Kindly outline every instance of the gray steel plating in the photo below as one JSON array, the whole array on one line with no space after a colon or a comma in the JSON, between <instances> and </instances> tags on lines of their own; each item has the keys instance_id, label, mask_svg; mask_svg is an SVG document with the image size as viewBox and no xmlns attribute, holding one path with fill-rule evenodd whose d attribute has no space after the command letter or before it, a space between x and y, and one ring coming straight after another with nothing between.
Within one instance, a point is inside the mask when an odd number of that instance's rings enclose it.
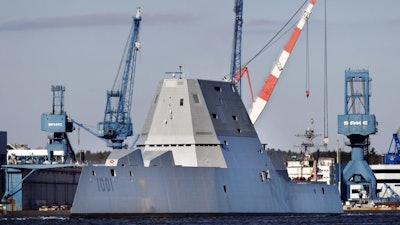
<instances>
[{"instance_id":1,"label":"gray steel plating","mask_svg":"<svg viewBox=\"0 0 400 225\"><path fill-rule=\"evenodd\" d=\"M243 104L232 83L182 78L180 79L166 79L161 81L141 133L136 150L121 149L113 151L104 165L88 165L83 168L71 211L71 216L112 215L144 215L169 214L174 215L191 213L201 214L252 213L256 214L295 213L313 213L338 214L343 212L337 186L312 182L300 183L289 180L287 172L281 156L276 151L265 151Z\"/></svg>"}]
</instances>

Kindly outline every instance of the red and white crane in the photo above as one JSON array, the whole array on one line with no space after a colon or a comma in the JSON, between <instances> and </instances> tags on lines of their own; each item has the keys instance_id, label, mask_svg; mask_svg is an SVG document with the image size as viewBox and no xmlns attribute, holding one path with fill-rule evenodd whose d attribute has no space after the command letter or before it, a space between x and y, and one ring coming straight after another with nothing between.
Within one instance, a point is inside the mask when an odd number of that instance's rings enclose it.
<instances>
[{"instance_id":1,"label":"red and white crane","mask_svg":"<svg viewBox=\"0 0 400 225\"><path fill-rule=\"evenodd\" d=\"M293 32L289 40L285 46L280 56L277 61L276 61L272 70L265 82L261 90L256 99L249 110L249 115L252 122L254 124L264 109L274 89L291 53L303 28L309 17L312 9L316 1L317 0L310 0L310 2L306 8L301 18Z\"/></svg>"}]
</instances>

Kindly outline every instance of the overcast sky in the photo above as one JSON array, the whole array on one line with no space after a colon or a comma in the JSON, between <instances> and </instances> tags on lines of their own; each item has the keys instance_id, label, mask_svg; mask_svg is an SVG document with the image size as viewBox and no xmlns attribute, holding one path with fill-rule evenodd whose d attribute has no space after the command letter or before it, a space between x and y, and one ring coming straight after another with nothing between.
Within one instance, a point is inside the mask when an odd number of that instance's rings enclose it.
<instances>
[{"instance_id":1,"label":"overcast sky","mask_svg":"<svg viewBox=\"0 0 400 225\"><path fill-rule=\"evenodd\" d=\"M186 77L219 80L229 72L232 48L234 14L233 10L234 0L217 1L213 0L192 1L182 0L111 1L107 0L40 0L36 1L22 0L7 1L1 0L0 15L0 71L1 77L0 100L0 130L8 131L8 143L28 144L30 148L45 147L48 135L40 130L40 115L51 111L52 97L50 86L58 84L65 85L65 109L69 116L93 129L103 118L107 91L112 86L131 24L131 17L135 15L136 7L142 7L142 20L140 34L142 46L137 63L133 105L134 132L139 134L160 78L166 78L165 72L177 70L179 65L183 66ZM400 0L379 1L361 0L327 0L328 51L329 149L335 149L337 140L342 147L345 138L337 133L337 114L344 114L344 71L349 68L369 70L372 82L371 111L379 122L378 133L371 138L372 145L380 153L387 153L392 134L400 127L400 107L397 103L400 80L399 66ZM309 124L310 118L314 119L315 132L322 135L315 139L315 144L321 144L324 131L323 91L324 61L324 0L317 0L309 22L310 80L310 98L305 98L306 70L306 32L302 34L267 106L256 125L260 139L271 148L300 151L293 146L300 145L303 140L295 135L303 132ZM244 0L242 59L244 63L266 44L304 2L303 0L282 0L278 1L256 0ZM248 65L255 95L257 95L289 36L288 34ZM105 143L81 129L79 145L77 132L70 134L74 150L107 150ZM243 98L246 108L251 105L246 81L242 84ZM297 14L294 24L299 19Z\"/></svg>"}]
</instances>

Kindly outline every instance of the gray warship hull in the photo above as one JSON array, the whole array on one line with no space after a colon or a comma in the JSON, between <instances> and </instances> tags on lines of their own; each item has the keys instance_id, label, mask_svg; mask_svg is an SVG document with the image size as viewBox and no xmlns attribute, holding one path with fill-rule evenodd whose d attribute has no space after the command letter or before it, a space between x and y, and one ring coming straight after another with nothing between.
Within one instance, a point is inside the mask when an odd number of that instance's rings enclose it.
<instances>
[{"instance_id":1,"label":"gray warship hull","mask_svg":"<svg viewBox=\"0 0 400 225\"><path fill-rule=\"evenodd\" d=\"M334 214L342 213L342 206L336 186L313 182L298 183L290 180L281 156L276 151L265 151L250 120L240 97L231 83L191 79L166 79L161 81L141 133L136 150L114 150L103 165L88 165L83 168L81 174L71 211L71 216L110 216L114 215L125 216L141 215L216 214L240 213L249 214L309 214L313 213Z\"/></svg>"}]
</instances>

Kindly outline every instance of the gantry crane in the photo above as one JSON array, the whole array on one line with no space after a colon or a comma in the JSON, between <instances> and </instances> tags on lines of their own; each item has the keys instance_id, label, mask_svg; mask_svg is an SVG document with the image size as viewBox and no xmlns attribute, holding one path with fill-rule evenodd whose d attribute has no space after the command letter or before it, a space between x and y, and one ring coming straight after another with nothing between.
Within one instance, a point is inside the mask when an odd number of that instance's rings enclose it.
<instances>
[{"instance_id":1,"label":"gantry crane","mask_svg":"<svg viewBox=\"0 0 400 225\"><path fill-rule=\"evenodd\" d=\"M344 200L357 201L365 200L367 201L376 197L376 179L373 172L366 161L364 159L364 150L368 148L369 144L369 135L377 133L377 123L374 114L370 114L370 106L369 102L370 94L370 85L369 70L345 70L345 100L344 115L338 115L338 133L347 136L349 143L345 143L351 147L351 160L344 169L342 175L346 189L342 193L346 195Z\"/></svg>"},{"instance_id":2,"label":"gantry crane","mask_svg":"<svg viewBox=\"0 0 400 225\"><path fill-rule=\"evenodd\" d=\"M74 130L72 121L69 118L64 110L64 95L65 87L61 85L52 85L51 90L53 93L52 108L52 112L48 113L42 114L41 119L41 130L47 132L52 133L48 135L47 152L48 150L48 161L52 163L66 163L69 158L73 162L75 162L75 155L68 138L67 133L71 132Z\"/></svg>"}]
</instances>

